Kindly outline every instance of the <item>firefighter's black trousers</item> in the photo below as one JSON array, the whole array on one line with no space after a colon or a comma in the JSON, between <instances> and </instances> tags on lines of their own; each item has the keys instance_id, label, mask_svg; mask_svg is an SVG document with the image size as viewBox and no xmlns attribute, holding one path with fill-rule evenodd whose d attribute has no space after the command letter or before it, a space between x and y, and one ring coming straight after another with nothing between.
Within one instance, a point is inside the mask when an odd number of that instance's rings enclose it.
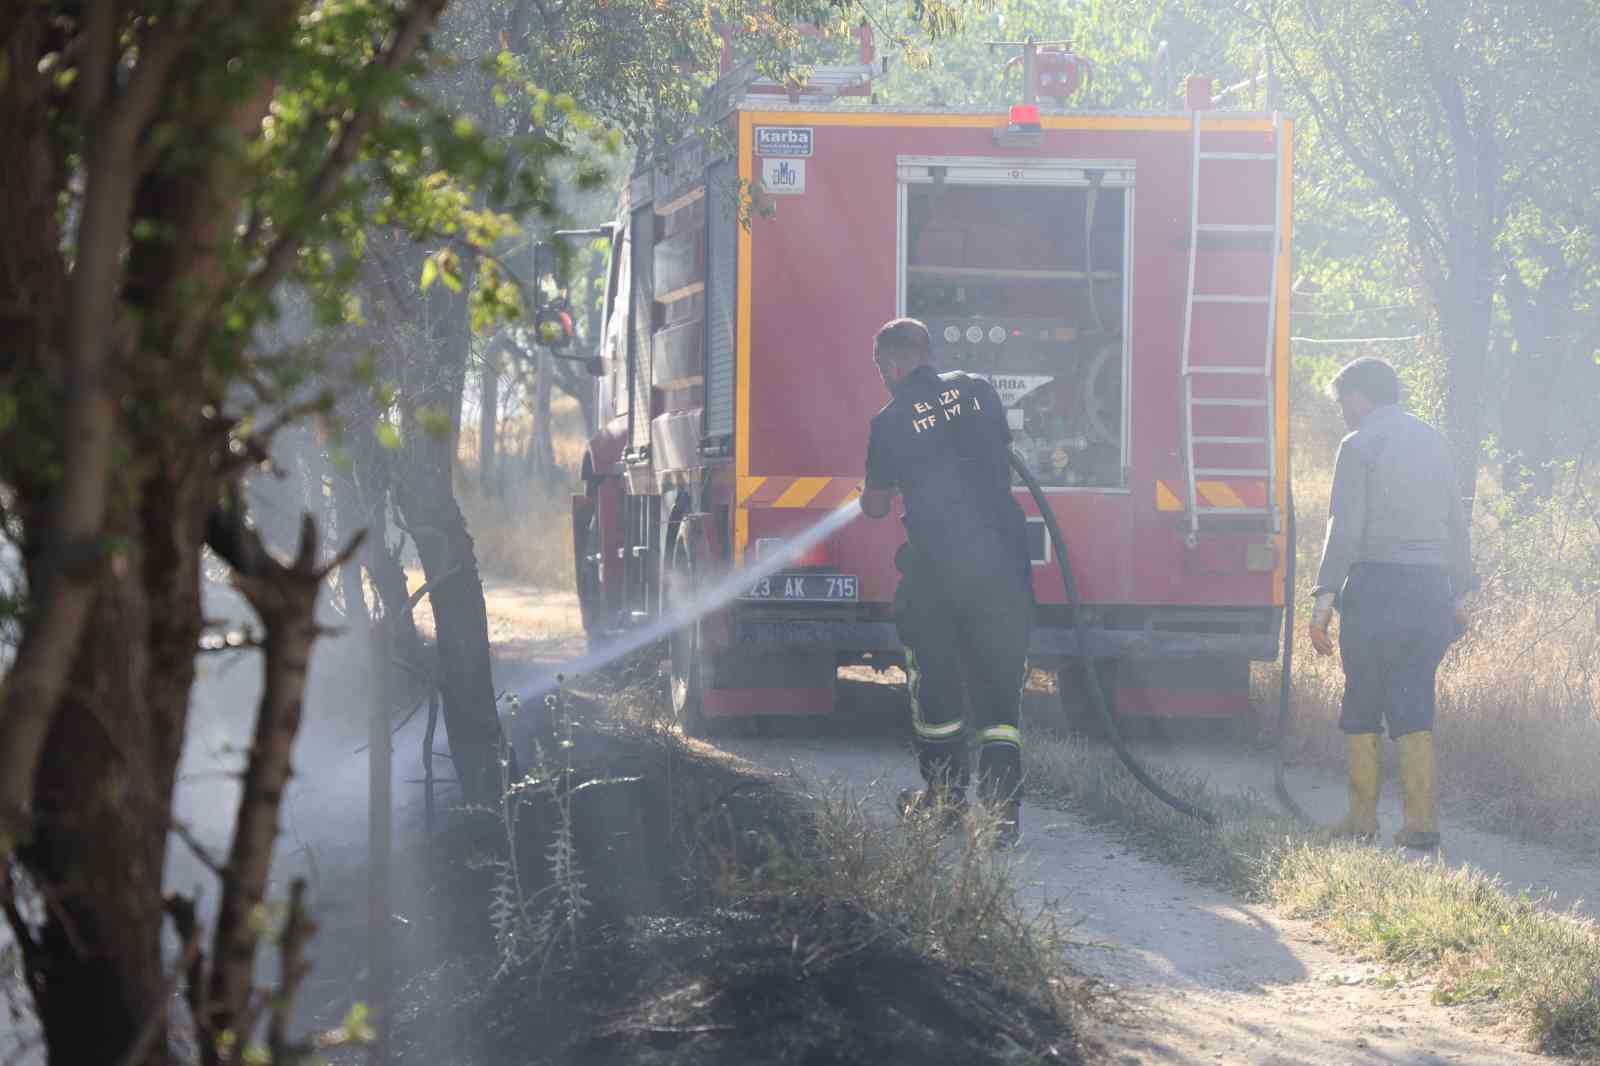
<instances>
[{"instance_id":1,"label":"firefighter's black trousers","mask_svg":"<svg viewBox=\"0 0 1600 1066\"><path fill-rule=\"evenodd\" d=\"M1022 783L1019 714L1033 604L1031 592L1016 567L1000 562L989 572L962 575L945 572L925 563L905 567L896 598L897 627L906 649L915 741L921 772L931 786L963 789L969 780L969 746L977 740L979 796L988 802L1021 799Z\"/></svg>"}]
</instances>

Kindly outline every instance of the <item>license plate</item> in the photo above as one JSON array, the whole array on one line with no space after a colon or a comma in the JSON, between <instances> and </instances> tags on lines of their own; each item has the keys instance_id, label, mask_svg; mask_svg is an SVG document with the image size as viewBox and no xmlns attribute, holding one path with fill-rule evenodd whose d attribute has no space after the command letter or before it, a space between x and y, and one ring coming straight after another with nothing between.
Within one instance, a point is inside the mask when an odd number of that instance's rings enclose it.
<instances>
[{"instance_id":1,"label":"license plate","mask_svg":"<svg viewBox=\"0 0 1600 1066\"><path fill-rule=\"evenodd\" d=\"M858 577L854 575L807 573L782 573L763 578L747 588L740 598L748 600L787 602L855 602L858 598Z\"/></svg>"}]
</instances>

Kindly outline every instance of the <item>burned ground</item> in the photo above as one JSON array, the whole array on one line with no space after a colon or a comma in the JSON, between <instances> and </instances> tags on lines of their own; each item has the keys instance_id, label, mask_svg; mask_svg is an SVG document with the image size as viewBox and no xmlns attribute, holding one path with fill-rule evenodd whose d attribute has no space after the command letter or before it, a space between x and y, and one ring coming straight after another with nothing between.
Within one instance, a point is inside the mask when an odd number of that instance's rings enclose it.
<instances>
[{"instance_id":1,"label":"burned ground","mask_svg":"<svg viewBox=\"0 0 1600 1066\"><path fill-rule=\"evenodd\" d=\"M403 975L390 1048L395 1062L480 1064L871 1063L965 1064L1081 1061L1068 1009L1059 997L1022 995L992 976L918 949L893 920L813 889L818 843L803 799L729 760L698 752L663 732L616 723L614 693L525 711L514 731L527 776L512 792L513 819L456 813L435 839L425 885L402 948ZM569 925L562 900L584 899L582 920ZM576 860L564 872L555 860L564 833ZM509 874L514 853L521 887Z\"/></svg>"}]
</instances>

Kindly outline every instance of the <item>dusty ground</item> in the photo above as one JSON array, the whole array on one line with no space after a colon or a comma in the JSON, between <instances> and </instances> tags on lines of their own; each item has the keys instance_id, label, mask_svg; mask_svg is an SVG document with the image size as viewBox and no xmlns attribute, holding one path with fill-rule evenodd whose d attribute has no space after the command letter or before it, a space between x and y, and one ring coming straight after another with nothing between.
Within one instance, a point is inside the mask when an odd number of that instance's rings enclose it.
<instances>
[{"instance_id":1,"label":"dusty ground","mask_svg":"<svg viewBox=\"0 0 1600 1066\"><path fill-rule=\"evenodd\" d=\"M1453 866L1469 865L1499 876L1511 889L1551 897L1551 905L1559 909L1573 909L1591 917L1600 916L1600 866L1558 848L1546 847L1473 828L1463 799L1452 805L1447 798L1442 812L1443 858ZM1273 796L1273 763L1271 757L1224 742L1191 738L1182 741L1134 745L1139 756L1154 765L1172 763L1204 776L1215 788L1227 792L1252 792L1265 797ZM1341 776L1315 767L1289 766L1286 777L1289 790L1310 817L1328 824L1344 813L1345 784ZM1385 837L1399 829L1402 819L1392 745L1385 743L1384 789L1380 804L1380 819Z\"/></svg>"},{"instance_id":2,"label":"dusty ground","mask_svg":"<svg viewBox=\"0 0 1600 1066\"><path fill-rule=\"evenodd\" d=\"M1520 1050L1517 1034L1488 1027L1467 1008L1434 1006L1429 984L1338 953L1313 927L1185 879L1180 872L1138 855L1113 834L1067 812L1028 804L1024 814L1029 904L1060 909L1077 924L1072 965L1117 987L1097 1032L1105 1053L1117 1063L1245 1063L1266 1066L1324 1063L1480 1064L1552 1061ZM918 785L897 693L853 683L842 713L830 722L777 724L763 736L720 739L713 746L756 764L812 781L829 780L881 794L886 815L895 789ZM1445 861L1471 864L1502 877L1511 887L1556 894L1556 906L1577 905L1600 881L1600 871L1566 854L1471 829L1444 811ZM1272 795L1271 755L1195 734L1179 740L1140 744L1142 758L1178 763L1209 778L1218 788ZM1290 768L1289 787L1312 817L1331 821L1342 811L1343 782L1317 769ZM1382 815L1386 828L1399 824L1398 799L1392 784L1386 790ZM532 684L543 672L507 667L502 685Z\"/></svg>"},{"instance_id":3,"label":"dusty ground","mask_svg":"<svg viewBox=\"0 0 1600 1066\"><path fill-rule=\"evenodd\" d=\"M1549 1061L1518 1051L1513 1033L1478 1030L1469 1010L1432 1006L1427 986L1337 954L1309 926L1185 880L1178 872L1135 854L1113 834L1060 811L1029 804L1024 814L1028 903L1056 908L1077 924L1072 966L1117 987L1091 1037L1116 1063L1501 1063ZM302 771L286 810L286 842L275 873L279 891L295 875L310 876L322 929L307 998L307 1027L328 1026L365 993L365 757L357 753L364 697L358 689L332 684L321 695L325 724L302 740ZM896 695L880 689L862 693L835 722L789 728L786 735L723 740L715 746L757 766L880 792L886 817L893 789L917 784ZM497 687L511 691L531 689L562 661L581 653L575 599L490 584L491 634L498 652ZM395 738L398 854L393 929L403 965L439 958L449 927L417 918L427 903L421 874L426 847L416 786L421 721L414 721ZM1600 883L1600 872L1560 853L1465 829L1446 813L1447 857L1498 873L1513 885L1557 892L1563 902L1575 901ZM202 837L218 826L232 799L226 779L235 714L194 736L182 795ZM1142 745L1151 761L1175 761L1207 775L1216 785L1271 794L1271 759L1216 743L1191 741ZM1342 802L1342 784L1315 770L1294 770L1290 788L1314 816L1332 819ZM212 680L234 708L248 707L249 677ZM179 856L169 876L175 885L197 884L201 871ZM1385 800L1385 825L1399 821L1391 786ZM715 930L688 930L684 936L717 938Z\"/></svg>"},{"instance_id":4,"label":"dusty ground","mask_svg":"<svg viewBox=\"0 0 1600 1066\"><path fill-rule=\"evenodd\" d=\"M1379 969L1330 950L1312 927L1190 882L1169 867L1138 856L1113 835L1062 811L1026 803L1024 857L1033 903L1054 903L1075 921L1080 946L1073 951L1072 965L1117 986L1121 993L1098 1033L1112 1060L1121 1063L1244 1063L1277 1066L1320 1063L1496 1063L1550 1061L1517 1051L1511 1034L1474 1031L1470 1013L1431 1006L1427 986L1387 976ZM835 779L885 794L918 783L905 743L888 724L879 723L826 736L727 740L718 745L761 765L789 769L804 779Z\"/></svg>"}]
</instances>

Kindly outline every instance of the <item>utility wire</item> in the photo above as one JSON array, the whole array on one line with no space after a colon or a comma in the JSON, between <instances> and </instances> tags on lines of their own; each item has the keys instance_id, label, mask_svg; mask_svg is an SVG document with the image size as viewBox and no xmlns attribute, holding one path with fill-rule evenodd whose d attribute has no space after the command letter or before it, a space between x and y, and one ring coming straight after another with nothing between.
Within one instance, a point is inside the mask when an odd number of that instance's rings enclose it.
<instances>
[{"instance_id":1,"label":"utility wire","mask_svg":"<svg viewBox=\"0 0 1600 1066\"><path fill-rule=\"evenodd\" d=\"M1291 342L1319 345L1366 344L1409 341L1415 341L1423 338L1423 333L1402 336L1349 337L1339 338L1316 338L1300 336L1291 336Z\"/></svg>"},{"instance_id":2,"label":"utility wire","mask_svg":"<svg viewBox=\"0 0 1600 1066\"><path fill-rule=\"evenodd\" d=\"M1306 309L1291 309L1291 315L1313 317L1341 317L1358 316L1363 314L1392 311L1416 311L1421 310L1414 305L1400 305L1383 305L1338 311L1325 311Z\"/></svg>"}]
</instances>

